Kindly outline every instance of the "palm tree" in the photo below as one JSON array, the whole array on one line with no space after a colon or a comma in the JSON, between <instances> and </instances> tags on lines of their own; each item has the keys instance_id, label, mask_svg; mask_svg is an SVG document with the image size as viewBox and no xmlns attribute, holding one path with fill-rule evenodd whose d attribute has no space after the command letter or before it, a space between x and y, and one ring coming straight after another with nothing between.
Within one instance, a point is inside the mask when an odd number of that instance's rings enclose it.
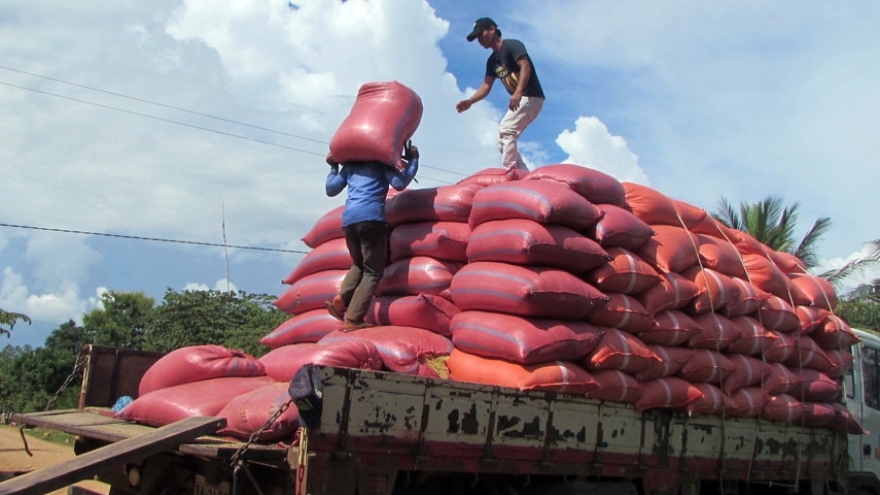
<instances>
[{"instance_id":1,"label":"palm tree","mask_svg":"<svg viewBox=\"0 0 880 495\"><path fill-rule=\"evenodd\" d=\"M794 235L798 215L799 203L784 207L782 197L769 196L758 203L741 202L736 209L725 197L720 200L718 211L712 215L725 225L748 233L756 239L774 250L788 252L798 257L808 269L817 267L819 260L816 252L817 240L830 230L832 224L829 217L818 218L802 240L797 245ZM867 242L869 248L866 254L836 269L815 274L836 285L853 275L880 263L880 239ZM880 293L880 279L860 287L851 295Z\"/></svg>"},{"instance_id":2,"label":"palm tree","mask_svg":"<svg viewBox=\"0 0 880 495\"><path fill-rule=\"evenodd\" d=\"M31 324L31 319L26 315L12 312L8 312L0 308L0 325L5 325L0 327L0 335L10 335L13 328L18 321L22 321ZM4 326L8 326L8 328L4 328Z\"/></svg>"}]
</instances>

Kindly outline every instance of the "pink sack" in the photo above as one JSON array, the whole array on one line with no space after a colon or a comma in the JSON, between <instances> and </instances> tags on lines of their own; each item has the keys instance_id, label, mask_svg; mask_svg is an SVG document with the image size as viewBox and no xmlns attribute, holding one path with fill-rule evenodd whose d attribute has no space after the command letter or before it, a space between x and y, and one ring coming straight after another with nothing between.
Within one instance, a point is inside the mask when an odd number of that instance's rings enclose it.
<instances>
[{"instance_id":1,"label":"pink sack","mask_svg":"<svg viewBox=\"0 0 880 495\"><path fill-rule=\"evenodd\" d=\"M239 350L232 350L220 345L201 345L185 347L177 349L163 356L150 367L144 374L139 385L139 396L161 389L192 382L221 377L240 377L265 376L265 370L262 364L253 357Z\"/></svg>"},{"instance_id":2,"label":"pink sack","mask_svg":"<svg viewBox=\"0 0 880 495\"><path fill-rule=\"evenodd\" d=\"M382 360L377 349L372 343L360 340L321 344L313 343L304 343L284 346L273 350L260 358L260 362L265 366L267 375L275 380L289 383L298 370L307 364L312 364L348 368L375 370L382 370Z\"/></svg>"},{"instance_id":3,"label":"pink sack","mask_svg":"<svg viewBox=\"0 0 880 495\"><path fill-rule=\"evenodd\" d=\"M608 297L574 275L557 269L518 266L492 262L474 262L466 265L456 273L451 285L452 299L460 310L478 310L502 312L517 315L568 320L581 320L603 307L608 302Z\"/></svg>"},{"instance_id":4,"label":"pink sack","mask_svg":"<svg viewBox=\"0 0 880 495\"><path fill-rule=\"evenodd\" d=\"M693 386L701 392L702 396L694 401L687 404L684 409L692 414L700 414L721 415L729 412L735 409L735 404L731 400L721 389L714 385L707 383L698 383Z\"/></svg>"},{"instance_id":5,"label":"pink sack","mask_svg":"<svg viewBox=\"0 0 880 495\"><path fill-rule=\"evenodd\" d=\"M681 408L694 401L702 397L702 393L690 383L680 378L672 377L664 377L642 383L643 390L642 395L634 404L635 408L639 411L658 408Z\"/></svg>"},{"instance_id":6,"label":"pink sack","mask_svg":"<svg viewBox=\"0 0 880 495\"><path fill-rule=\"evenodd\" d=\"M615 402L628 403L632 403L639 399L643 392L641 384L635 378L628 374L617 370L599 370L591 373L598 386L594 391L587 392L586 396L590 398Z\"/></svg>"},{"instance_id":7,"label":"pink sack","mask_svg":"<svg viewBox=\"0 0 880 495\"><path fill-rule=\"evenodd\" d=\"M354 104L349 114L331 138L329 158L339 163L354 161L376 161L401 169L400 158L405 144L414 134L421 120L423 109L420 97L412 90L396 81L389 82L369 82L361 86Z\"/></svg>"},{"instance_id":8,"label":"pink sack","mask_svg":"<svg viewBox=\"0 0 880 495\"><path fill-rule=\"evenodd\" d=\"M852 369L854 362L854 358L853 354L845 350L825 350L826 354L829 360L832 364L832 371L826 374L831 378L837 379L843 377L846 372Z\"/></svg>"},{"instance_id":9,"label":"pink sack","mask_svg":"<svg viewBox=\"0 0 880 495\"><path fill-rule=\"evenodd\" d=\"M702 327L686 314L676 310L669 310L660 312L654 315L655 326L647 330L638 333L639 338L646 344L652 344L668 346L677 346L685 344L691 339L702 332Z\"/></svg>"},{"instance_id":10,"label":"pink sack","mask_svg":"<svg viewBox=\"0 0 880 495\"><path fill-rule=\"evenodd\" d=\"M750 283L742 279L734 277L729 278L738 288L740 295L739 297L729 301L720 311L721 313L729 318L737 316L749 315L755 313L762 306L764 302L770 295L758 289Z\"/></svg>"},{"instance_id":11,"label":"pink sack","mask_svg":"<svg viewBox=\"0 0 880 495\"><path fill-rule=\"evenodd\" d=\"M658 378L666 377L675 375L690 359L695 351L692 349L659 345L647 345L648 349L660 358L662 361L653 362L645 369L635 374L635 378L641 382L646 382Z\"/></svg>"},{"instance_id":12,"label":"pink sack","mask_svg":"<svg viewBox=\"0 0 880 495\"><path fill-rule=\"evenodd\" d=\"M556 164L539 167L530 173L523 179L530 180L540 180L560 182L584 197L592 203L606 203L622 207L626 206L624 189L621 183L613 177L597 170L573 164Z\"/></svg>"},{"instance_id":13,"label":"pink sack","mask_svg":"<svg viewBox=\"0 0 880 495\"><path fill-rule=\"evenodd\" d=\"M753 285L766 292L788 299L790 295L788 288L788 277L764 254L744 254L743 258L749 279Z\"/></svg>"},{"instance_id":14,"label":"pink sack","mask_svg":"<svg viewBox=\"0 0 880 495\"><path fill-rule=\"evenodd\" d=\"M740 388L752 386L761 383L764 377L771 370L766 363L759 359L740 354L728 354L727 356L735 365L734 371L725 379L722 385L722 389L729 395Z\"/></svg>"},{"instance_id":15,"label":"pink sack","mask_svg":"<svg viewBox=\"0 0 880 495\"><path fill-rule=\"evenodd\" d=\"M833 314L828 316L824 324L809 335L821 348L830 350L837 349L848 349L853 345L861 341L848 324L839 317Z\"/></svg>"},{"instance_id":16,"label":"pink sack","mask_svg":"<svg viewBox=\"0 0 880 495\"><path fill-rule=\"evenodd\" d=\"M308 275L328 270L349 270L353 263L344 238L339 238L330 240L318 245L309 253L304 257L296 267L282 282L284 285L291 285Z\"/></svg>"},{"instance_id":17,"label":"pink sack","mask_svg":"<svg viewBox=\"0 0 880 495\"><path fill-rule=\"evenodd\" d=\"M662 225L668 225L682 227L682 223L679 218L673 201L662 193L649 187L629 182L622 182L625 192L625 201L635 216L651 226Z\"/></svg>"},{"instance_id":18,"label":"pink sack","mask_svg":"<svg viewBox=\"0 0 880 495\"><path fill-rule=\"evenodd\" d=\"M341 205L322 215L316 223L302 239L307 246L313 249L326 242L344 237L342 226L342 217L344 210L344 205Z\"/></svg>"},{"instance_id":19,"label":"pink sack","mask_svg":"<svg viewBox=\"0 0 880 495\"><path fill-rule=\"evenodd\" d=\"M616 328L627 332L636 334L653 329L657 325L652 317L635 297L617 293L605 294L610 298L607 304L601 309L588 317L588 321L595 325Z\"/></svg>"},{"instance_id":20,"label":"pink sack","mask_svg":"<svg viewBox=\"0 0 880 495\"><path fill-rule=\"evenodd\" d=\"M766 329L775 331L788 333L800 330L800 320L795 310L788 302L777 296L773 295L769 295L759 309L760 320Z\"/></svg>"},{"instance_id":21,"label":"pink sack","mask_svg":"<svg viewBox=\"0 0 880 495\"><path fill-rule=\"evenodd\" d=\"M405 258L420 256L425 256L437 259L464 262L468 260L466 251L471 230L467 224L462 222L424 222L399 225L392 230L390 237L390 258L392 262Z\"/></svg>"},{"instance_id":22,"label":"pink sack","mask_svg":"<svg viewBox=\"0 0 880 495\"><path fill-rule=\"evenodd\" d=\"M531 220L516 219L486 222L476 227L470 237L467 247L467 261L489 261L560 268L575 274L583 274L608 262L612 258L595 241L567 227L541 224Z\"/></svg>"},{"instance_id":23,"label":"pink sack","mask_svg":"<svg viewBox=\"0 0 880 495\"><path fill-rule=\"evenodd\" d=\"M828 357L823 349L812 339L808 336L802 336L796 339L796 352L783 363L794 369L808 368L820 371L824 373L834 373L834 363Z\"/></svg>"},{"instance_id":24,"label":"pink sack","mask_svg":"<svg viewBox=\"0 0 880 495\"><path fill-rule=\"evenodd\" d=\"M636 253L644 260L662 272L673 272L680 273L686 269L695 265L698 261L698 244L697 237L681 227L661 225L653 225L655 235L647 240Z\"/></svg>"},{"instance_id":25,"label":"pink sack","mask_svg":"<svg viewBox=\"0 0 880 495\"><path fill-rule=\"evenodd\" d=\"M473 229L483 223L495 220L523 219L532 220L540 223L562 225L578 231L583 231L597 222L602 216L601 210L586 199L558 182L530 180L532 181L516 181L489 186L478 191L474 197L469 223Z\"/></svg>"},{"instance_id":26,"label":"pink sack","mask_svg":"<svg viewBox=\"0 0 880 495\"><path fill-rule=\"evenodd\" d=\"M825 279L820 277L807 274L791 274L791 281L809 301L811 305L831 311L836 307L838 300L836 292L833 285Z\"/></svg>"},{"instance_id":27,"label":"pink sack","mask_svg":"<svg viewBox=\"0 0 880 495\"><path fill-rule=\"evenodd\" d=\"M765 405L761 415L762 418L773 421L789 424L796 424L800 422L804 413L804 407L802 402L787 394L779 394L781 395L771 396Z\"/></svg>"},{"instance_id":28,"label":"pink sack","mask_svg":"<svg viewBox=\"0 0 880 495\"><path fill-rule=\"evenodd\" d=\"M521 390L538 390L581 395L597 389L598 385L590 373L573 363L564 361L555 361L547 363L524 365L503 360L486 358L455 349L447 360L450 380L513 388Z\"/></svg>"},{"instance_id":29,"label":"pink sack","mask_svg":"<svg viewBox=\"0 0 880 495\"><path fill-rule=\"evenodd\" d=\"M827 426L833 422L836 416L836 411L830 403L810 402L806 401L802 403L803 407L803 413L802 420L804 425L810 427L823 427Z\"/></svg>"},{"instance_id":30,"label":"pink sack","mask_svg":"<svg viewBox=\"0 0 880 495\"><path fill-rule=\"evenodd\" d=\"M471 211L474 195L483 187L476 184L459 184L434 188L416 189L408 189L388 199L386 203L386 217L389 224L395 226L407 223L414 223L432 221L467 222Z\"/></svg>"},{"instance_id":31,"label":"pink sack","mask_svg":"<svg viewBox=\"0 0 880 495\"><path fill-rule=\"evenodd\" d=\"M444 336L450 335L450 324L453 316L459 313L459 309L450 301L442 297L430 294L421 294L413 296L387 296L374 298L373 303L366 317L366 321L377 326L398 326L422 328Z\"/></svg>"},{"instance_id":32,"label":"pink sack","mask_svg":"<svg viewBox=\"0 0 880 495\"><path fill-rule=\"evenodd\" d=\"M578 362L590 371L607 370L616 370L628 373L635 374L645 369L653 363L661 361L640 339L625 332L610 328L601 328L605 332L600 342L592 352Z\"/></svg>"},{"instance_id":33,"label":"pink sack","mask_svg":"<svg viewBox=\"0 0 880 495\"><path fill-rule=\"evenodd\" d=\"M292 444L296 430L299 428L299 415L296 406L292 403L288 393L288 382L276 382L266 384L234 398L227 403L216 415L227 419L227 426L217 434L230 436L243 440L247 440L257 431L287 403L287 409L276 418L272 425L264 430L254 440L258 442L267 442L282 441Z\"/></svg>"},{"instance_id":34,"label":"pink sack","mask_svg":"<svg viewBox=\"0 0 880 495\"><path fill-rule=\"evenodd\" d=\"M809 334L822 326L825 322L830 313L828 310L814 306L807 306L797 305L795 309L801 325L801 334Z\"/></svg>"},{"instance_id":35,"label":"pink sack","mask_svg":"<svg viewBox=\"0 0 880 495\"><path fill-rule=\"evenodd\" d=\"M583 322L569 322L558 320L520 317L506 314L478 311L463 311L453 317L451 326L452 340L457 348L469 353L490 358L497 358L524 364L534 364L558 360L569 361L576 361L588 354L597 346L603 334L602 330Z\"/></svg>"},{"instance_id":36,"label":"pink sack","mask_svg":"<svg viewBox=\"0 0 880 495\"><path fill-rule=\"evenodd\" d=\"M324 301L330 300L338 293L344 278L349 270L329 270L308 275L300 279L272 303L283 312L291 315L303 313L324 307Z\"/></svg>"},{"instance_id":37,"label":"pink sack","mask_svg":"<svg viewBox=\"0 0 880 495\"><path fill-rule=\"evenodd\" d=\"M721 311L727 305L741 297L739 287L733 282L732 278L708 268L692 267L683 272L682 276L696 284L702 290L687 306L686 311L692 314L698 314Z\"/></svg>"},{"instance_id":38,"label":"pink sack","mask_svg":"<svg viewBox=\"0 0 880 495\"><path fill-rule=\"evenodd\" d=\"M832 403L830 404L835 410L835 418L829 424L830 427L841 432L853 435L859 435L867 433L867 432L860 423L857 417L848 410L846 405L838 403Z\"/></svg>"},{"instance_id":39,"label":"pink sack","mask_svg":"<svg viewBox=\"0 0 880 495\"><path fill-rule=\"evenodd\" d=\"M841 386L827 375L816 370L806 368L799 370L796 369L792 370L801 380L801 387L795 391L793 395L806 401L827 402L831 402L839 400L841 393Z\"/></svg>"},{"instance_id":40,"label":"pink sack","mask_svg":"<svg viewBox=\"0 0 880 495\"><path fill-rule=\"evenodd\" d=\"M701 293L701 288L695 283L676 273L663 273L659 284L649 288L638 295L639 300L649 313L654 314L662 311L671 310L677 310L683 308L692 300Z\"/></svg>"},{"instance_id":41,"label":"pink sack","mask_svg":"<svg viewBox=\"0 0 880 495\"><path fill-rule=\"evenodd\" d=\"M457 182L457 184L475 184L483 187L496 184L519 180L526 176L529 172L519 169L508 169L496 167L492 167L480 170L465 178Z\"/></svg>"},{"instance_id":42,"label":"pink sack","mask_svg":"<svg viewBox=\"0 0 880 495\"><path fill-rule=\"evenodd\" d=\"M261 339L260 343L271 348L276 348L286 345L301 343L316 342L326 334L336 331L341 330L343 323L330 315L325 308L305 312L290 318L279 325L272 331Z\"/></svg>"},{"instance_id":43,"label":"pink sack","mask_svg":"<svg viewBox=\"0 0 880 495\"><path fill-rule=\"evenodd\" d=\"M797 353L798 341L797 337L784 333L768 331L774 338L770 343L771 345L764 349L764 357L766 361L771 362L781 363L789 359Z\"/></svg>"},{"instance_id":44,"label":"pink sack","mask_svg":"<svg viewBox=\"0 0 880 495\"><path fill-rule=\"evenodd\" d=\"M707 383L720 384L733 372L736 366L733 362L724 355L716 351L705 349L696 349L690 360L678 371L677 376L692 383Z\"/></svg>"},{"instance_id":45,"label":"pink sack","mask_svg":"<svg viewBox=\"0 0 880 495\"><path fill-rule=\"evenodd\" d=\"M449 339L427 330L414 327L389 326L367 328L347 333L338 332L324 337L318 344L330 344L352 340L365 340L376 346L385 368L395 372L431 377L445 378L447 373L443 362L452 351L453 345Z\"/></svg>"},{"instance_id":46,"label":"pink sack","mask_svg":"<svg viewBox=\"0 0 880 495\"><path fill-rule=\"evenodd\" d=\"M746 316L732 317L731 321L738 325L740 332L740 339L730 344L726 350L732 353L737 353L749 355L759 355L768 349L773 347L774 342L777 338L776 335L766 330L756 319Z\"/></svg>"},{"instance_id":47,"label":"pink sack","mask_svg":"<svg viewBox=\"0 0 880 495\"><path fill-rule=\"evenodd\" d=\"M619 293L637 295L661 282L661 275L652 267L638 256L622 248L608 248L607 253L613 258L609 262L585 275L584 279L600 290L607 293Z\"/></svg>"},{"instance_id":48,"label":"pink sack","mask_svg":"<svg viewBox=\"0 0 880 495\"><path fill-rule=\"evenodd\" d=\"M450 299L450 286L454 275L460 267L462 263L437 259L425 256L416 256L414 257L401 259L392 263L386 267L384 274L376 292L377 296L401 296L425 294L432 294Z\"/></svg>"},{"instance_id":49,"label":"pink sack","mask_svg":"<svg viewBox=\"0 0 880 495\"><path fill-rule=\"evenodd\" d=\"M743 262L734 244L705 234L698 234L697 236L699 243L699 256L702 267L709 268L729 276L745 278L746 274Z\"/></svg>"},{"instance_id":50,"label":"pink sack","mask_svg":"<svg viewBox=\"0 0 880 495\"><path fill-rule=\"evenodd\" d=\"M715 350L724 350L741 337L739 326L723 316L717 313L706 313L693 317L694 321L701 327L702 331L689 340L688 345L694 348L703 348Z\"/></svg>"},{"instance_id":51,"label":"pink sack","mask_svg":"<svg viewBox=\"0 0 880 495\"><path fill-rule=\"evenodd\" d=\"M596 204L604 215L587 233L592 235L602 247L621 247L633 251L637 250L650 238L655 234L654 230L647 224L638 218L627 209L610 204Z\"/></svg>"},{"instance_id":52,"label":"pink sack","mask_svg":"<svg viewBox=\"0 0 880 495\"><path fill-rule=\"evenodd\" d=\"M140 396L115 416L125 419L159 427L167 425L186 418L200 416L215 416L230 400L255 388L273 382L269 377L262 376L258 377L231 377L211 378L158 389Z\"/></svg>"},{"instance_id":53,"label":"pink sack","mask_svg":"<svg viewBox=\"0 0 880 495\"><path fill-rule=\"evenodd\" d=\"M745 387L734 392L729 396L732 403L732 408L729 412L730 416L737 417L756 417L760 415L769 397L760 387Z\"/></svg>"},{"instance_id":54,"label":"pink sack","mask_svg":"<svg viewBox=\"0 0 880 495\"><path fill-rule=\"evenodd\" d=\"M762 385L767 394L773 396L788 393L794 393L802 386L802 378L796 374L786 366L780 363L768 363L768 373L764 377Z\"/></svg>"}]
</instances>

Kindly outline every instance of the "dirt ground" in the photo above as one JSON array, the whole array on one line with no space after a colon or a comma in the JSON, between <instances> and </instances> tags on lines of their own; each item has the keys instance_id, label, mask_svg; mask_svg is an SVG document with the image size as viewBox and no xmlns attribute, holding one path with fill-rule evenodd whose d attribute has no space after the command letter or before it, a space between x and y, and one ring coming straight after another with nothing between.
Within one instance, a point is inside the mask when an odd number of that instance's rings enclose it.
<instances>
[{"instance_id":1,"label":"dirt ground","mask_svg":"<svg viewBox=\"0 0 880 495\"><path fill-rule=\"evenodd\" d=\"M28 446L34 457L29 456L25 450L18 427L0 425L0 482L12 476L36 470L63 462L75 457L72 445L66 445L49 442L28 434ZM88 480L76 484L94 492L109 494L109 486L93 480ZM67 495L67 488L49 492L53 495Z\"/></svg>"}]
</instances>

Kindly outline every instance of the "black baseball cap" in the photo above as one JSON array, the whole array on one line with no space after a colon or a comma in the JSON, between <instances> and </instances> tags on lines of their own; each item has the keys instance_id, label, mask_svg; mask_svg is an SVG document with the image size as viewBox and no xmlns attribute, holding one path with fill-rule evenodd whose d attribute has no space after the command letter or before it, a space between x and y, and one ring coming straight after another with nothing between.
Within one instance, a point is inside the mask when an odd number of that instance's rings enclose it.
<instances>
[{"instance_id":1,"label":"black baseball cap","mask_svg":"<svg viewBox=\"0 0 880 495\"><path fill-rule=\"evenodd\" d=\"M471 33L467 35L467 39L469 42L474 40L476 38L486 29L490 27L495 27L497 30L497 24L492 19L487 17L483 17L476 20L474 24L473 29Z\"/></svg>"}]
</instances>

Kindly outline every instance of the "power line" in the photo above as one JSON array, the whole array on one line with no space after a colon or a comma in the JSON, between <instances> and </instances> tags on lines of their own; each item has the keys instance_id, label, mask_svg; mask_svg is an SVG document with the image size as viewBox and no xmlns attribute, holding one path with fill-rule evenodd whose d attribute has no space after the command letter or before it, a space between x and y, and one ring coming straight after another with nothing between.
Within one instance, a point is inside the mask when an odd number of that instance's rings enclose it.
<instances>
[{"instance_id":1,"label":"power line","mask_svg":"<svg viewBox=\"0 0 880 495\"><path fill-rule=\"evenodd\" d=\"M64 233L100 236L138 240L185 244L215 247L234 248L239 249L300 254L308 254L308 251L290 250L274 248L234 245L194 241L180 240L148 237L105 233L66 229L62 229L20 225L0 223L0 227L18 228L22 229Z\"/></svg>"},{"instance_id":2,"label":"power line","mask_svg":"<svg viewBox=\"0 0 880 495\"><path fill-rule=\"evenodd\" d=\"M305 140L325 145L330 145L327 141L320 140L230 119L200 112L176 106L88 86L6 66L0 65L0 69L19 73L67 85L131 100L158 106L255 129ZM138 116L237 138L274 146L316 156L324 157L326 154L313 152L272 142L217 130L154 116L107 105L30 88L0 81L0 84L37 93L92 105ZM420 162L420 167L426 168L465 177L469 174L431 166ZM428 179L443 183L445 182L435 179Z\"/></svg>"}]
</instances>

